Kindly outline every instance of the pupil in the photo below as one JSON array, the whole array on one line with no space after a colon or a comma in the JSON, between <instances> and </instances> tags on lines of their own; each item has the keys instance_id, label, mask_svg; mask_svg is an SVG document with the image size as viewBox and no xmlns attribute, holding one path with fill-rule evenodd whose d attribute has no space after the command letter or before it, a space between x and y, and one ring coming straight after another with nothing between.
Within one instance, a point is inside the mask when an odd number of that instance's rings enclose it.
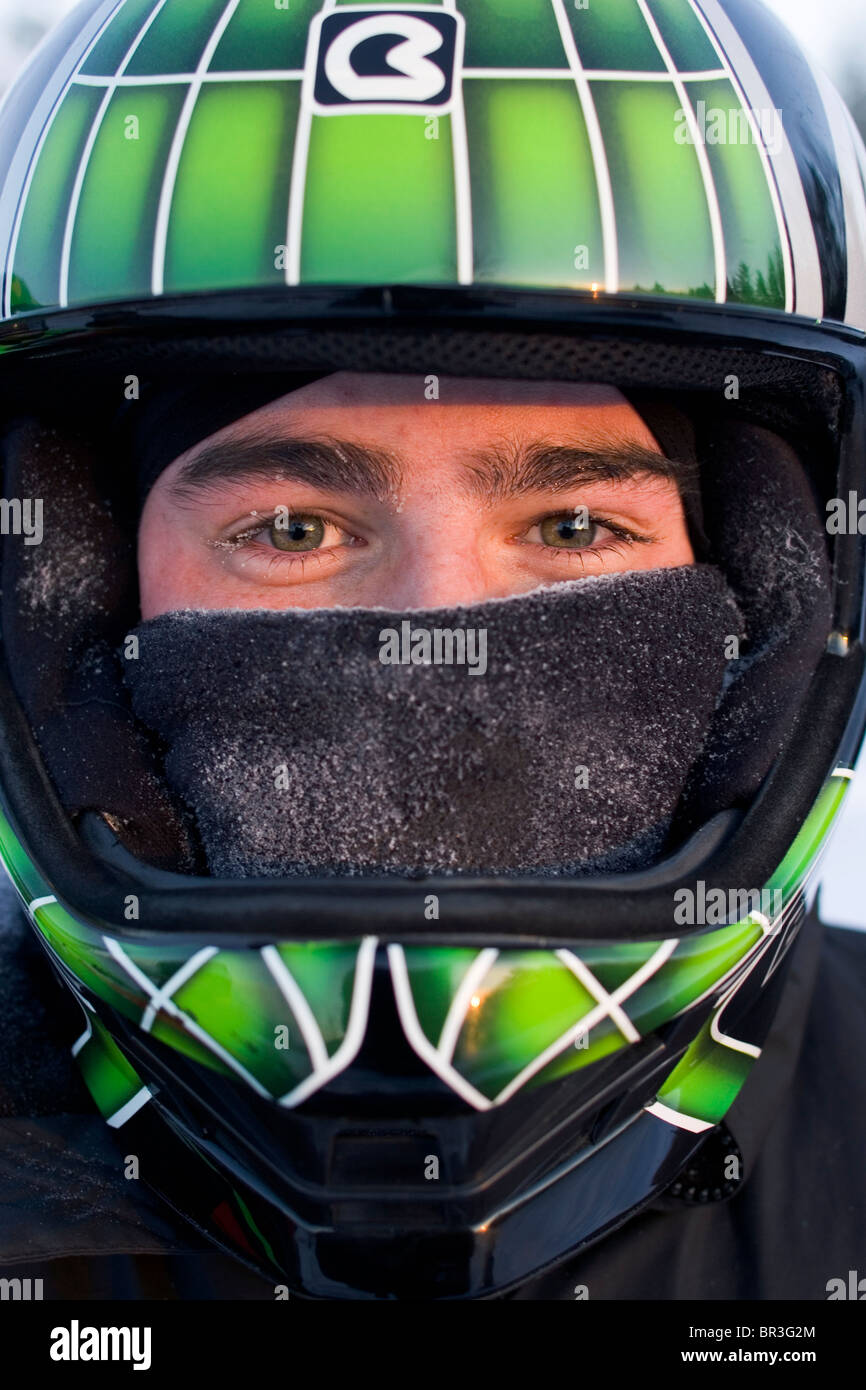
<instances>
[{"instance_id":1,"label":"pupil","mask_svg":"<svg viewBox=\"0 0 866 1390\"><path fill-rule=\"evenodd\" d=\"M597 534L597 526L591 521L584 525L584 518L573 515L567 515L547 519L541 523L541 539L545 544L574 549L582 549L591 545Z\"/></svg>"},{"instance_id":2,"label":"pupil","mask_svg":"<svg viewBox=\"0 0 866 1390\"><path fill-rule=\"evenodd\" d=\"M275 548L283 550L314 550L321 546L324 540L326 529L325 523L319 518L312 516L287 517L277 521L270 528L271 541Z\"/></svg>"}]
</instances>

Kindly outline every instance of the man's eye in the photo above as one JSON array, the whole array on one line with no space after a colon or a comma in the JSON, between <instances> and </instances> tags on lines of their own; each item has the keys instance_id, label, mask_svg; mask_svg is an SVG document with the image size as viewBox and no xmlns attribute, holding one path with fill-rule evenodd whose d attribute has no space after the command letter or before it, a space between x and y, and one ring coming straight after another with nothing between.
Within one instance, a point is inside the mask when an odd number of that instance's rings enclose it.
<instances>
[{"instance_id":1,"label":"man's eye","mask_svg":"<svg viewBox=\"0 0 866 1390\"><path fill-rule=\"evenodd\" d=\"M262 534L275 549L292 552L311 551L321 547L325 539L327 524L321 517L309 515L287 515L279 514Z\"/></svg>"},{"instance_id":2,"label":"man's eye","mask_svg":"<svg viewBox=\"0 0 866 1390\"><path fill-rule=\"evenodd\" d=\"M541 541L544 545L564 549L577 550L588 548L598 537L600 528L597 523L587 518L569 515L547 517L537 525Z\"/></svg>"}]
</instances>

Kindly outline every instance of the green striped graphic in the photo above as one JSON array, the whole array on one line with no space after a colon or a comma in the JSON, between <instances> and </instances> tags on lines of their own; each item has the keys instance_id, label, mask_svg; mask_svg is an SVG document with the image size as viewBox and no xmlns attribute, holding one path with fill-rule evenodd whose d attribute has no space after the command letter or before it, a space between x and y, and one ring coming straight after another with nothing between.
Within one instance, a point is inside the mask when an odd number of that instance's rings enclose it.
<instances>
[{"instance_id":1,"label":"green striped graphic","mask_svg":"<svg viewBox=\"0 0 866 1390\"><path fill-rule=\"evenodd\" d=\"M701 23L688 0L648 0L648 4L676 67L680 71L702 71L715 69L721 66L720 60Z\"/></svg>"},{"instance_id":2,"label":"green striped graphic","mask_svg":"<svg viewBox=\"0 0 866 1390\"><path fill-rule=\"evenodd\" d=\"M783 310L786 301L782 247L768 184L758 147L732 84L726 79L686 83L693 108L706 119L700 123L706 134L706 149L721 210L728 270L728 299L733 302L750 303Z\"/></svg>"},{"instance_id":3,"label":"green striped graphic","mask_svg":"<svg viewBox=\"0 0 866 1390\"><path fill-rule=\"evenodd\" d=\"M827 839L851 786L851 780L846 777L831 777L823 788L805 823L779 867L770 878L768 886L771 890L781 890L787 899L795 892Z\"/></svg>"},{"instance_id":4,"label":"green striped graphic","mask_svg":"<svg viewBox=\"0 0 866 1390\"><path fill-rule=\"evenodd\" d=\"M167 292L284 282L284 271L278 268L277 248L285 244L293 145L300 97L298 82L264 83L217 83L201 92L187 135L176 182L167 243L165 286Z\"/></svg>"},{"instance_id":5,"label":"green striped graphic","mask_svg":"<svg viewBox=\"0 0 866 1390\"><path fill-rule=\"evenodd\" d=\"M103 94L96 89L79 87L70 92L48 133L30 190L21 224L13 266L12 311L58 303L63 230L74 183L85 144Z\"/></svg>"},{"instance_id":6,"label":"green striped graphic","mask_svg":"<svg viewBox=\"0 0 866 1390\"><path fill-rule=\"evenodd\" d=\"M150 293L156 215L170 144L176 127L185 92L182 85L128 88L115 93L98 134L84 182L72 245L69 294L70 302L89 302L146 295ZM137 129L129 117L138 118L138 138L126 138Z\"/></svg>"},{"instance_id":7,"label":"green striped graphic","mask_svg":"<svg viewBox=\"0 0 866 1390\"><path fill-rule=\"evenodd\" d=\"M559 1042L598 1006L597 996L555 952L502 950L477 984L458 1033L452 1061L458 1073L491 1100L548 1049ZM699 999L748 956L763 937L760 925L749 921L679 940L672 954L624 999L620 1006L643 1038ZM479 953L464 948L405 948L417 1018L428 1041L437 1046L454 998ZM603 1016L589 1029L580 1047L570 1042L523 1084L535 1086L598 1061L630 1045L629 1039L609 1016ZM587 944L575 948L575 955L609 993L626 983L659 949L662 942Z\"/></svg>"},{"instance_id":8,"label":"green striped graphic","mask_svg":"<svg viewBox=\"0 0 866 1390\"><path fill-rule=\"evenodd\" d=\"M715 298L715 275L713 241L708 207L695 146L675 142L680 104L673 84L595 81L592 89L606 148L614 198L620 257L621 289L708 298Z\"/></svg>"},{"instance_id":9,"label":"green striped graphic","mask_svg":"<svg viewBox=\"0 0 866 1390\"><path fill-rule=\"evenodd\" d=\"M242 1078L238 1065L275 1096L285 1094L310 1075L310 1057L295 1015L257 947L215 951L172 995L184 1018L161 1008L152 1028L154 1038L216 1072ZM460 1074L491 1100L596 1008L596 995L552 949L514 950L505 946L476 984L457 1035L452 1061ZM83 920L52 899L35 908L34 921L51 951L82 986L132 1022L140 1024L152 991L165 986L199 948L166 932L149 937L116 929L123 952L151 985L147 990L108 946L104 925ZM643 1039L728 980L763 939L760 924L747 921L681 938L671 954L619 1004ZM290 972L320 1030L326 1054L332 1059L346 1037L356 977L359 941L293 942L276 943L276 952ZM658 1093L664 1105L713 1123L722 1117L751 1065L750 1057L713 1041L706 1025ZM414 1009L424 1035L435 1047L467 970L478 958L477 948L442 945L404 948ZM782 889L787 910L815 861L850 786L848 778L832 777L824 786L797 838L767 886ZM661 942L575 942L574 953L606 992L615 992L652 958ZM569 1044L521 1084L534 1086L601 1060L632 1044L607 1016L586 1033L587 1047ZM25 904L50 896L51 888L23 848L7 819L0 813L0 858ZM95 1081L112 1113L137 1090L124 1065ZM226 1061L189 1029L194 1023L230 1056ZM288 1029L287 1047L276 1045L277 1030Z\"/></svg>"},{"instance_id":10,"label":"green striped graphic","mask_svg":"<svg viewBox=\"0 0 866 1390\"><path fill-rule=\"evenodd\" d=\"M103 1025L92 1015L88 1015L92 1035L83 1045L77 1054L76 1059L84 1080L103 1118L110 1119L142 1089L143 1082Z\"/></svg>"},{"instance_id":11,"label":"green striped graphic","mask_svg":"<svg viewBox=\"0 0 866 1390\"><path fill-rule=\"evenodd\" d=\"M183 138L164 245L154 245L165 167L188 88L158 77L196 69L226 0L168 0L144 35L128 72L154 81L117 88L95 142L74 227L67 302L77 304L146 296L164 260L164 292L180 293L284 284L291 243L291 276L307 283L456 283L458 238L477 283L595 290L606 288L601 195L609 175L615 214L605 229L618 254L620 291L714 299L717 286L710 206L695 145L678 137L688 131L674 82L620 78L589 83L605 149L595 164L585 114L556 19L567 21L586 69L664 73L663 61L637 0L610 0L581 9L544 0L465 0L466 63L469 68L550 68L563 78L464 77L461 86L467 134L448 114L354 113L349 105L307 122L300 111L300 80L255 80L242 74L302 67L319 0L293 0L286 9L261 0L240 0L212 60L211 72L238 72L237 82L203 82ZM59 302L63 230L81 155L101 97L100 89L73 85L59 107L35 169L10 270L13 313ZM783 246L765 166L751 137L717 140L709 123L706 150L724 235L728 300L778 310L786 304ZM713 70L719 61L689 0L646 0L673 57L684 71ZM89 73L113 74L153 11L150 0L128 0L111 21L84 67ZM690 103L711 112L740 110L728 78L689 81ZM128 117L139 118L138 139L128 139ZM291 180L294 160L302 161L304 179Z\"/></svg>"},{"instance_id":12,"label":"green striped graphic","mask_svg":"<svg viewBox=\"0 0 866 1390\"><path fill-rule=\"evenodd\" d=\"M747 920L741 923L681 940L667 963L624 1002L623 1009L644 1037L698 998L748 954L762 938L762 928L757 923Z\"/></svg>"},{"instance_id":13,"label":"green striped graphic","mask_svg":"<svg viewBox=\"0 0 866 1390\"><path fill-rule=\"evenodd\" d=\"M457 277L456 216L451 126L449 117L438 117L438 126L429 127L424 115L386 113L345 117L313 116L304 204L301 277L304 282L400 281L407 282L453 282ZM426 138L429 129L438 129L438 139Z\"/></svg>"},{"instance_id":14,"label":"green striped graphic","mask_svg":"<svg viewBox=\"0 0 866 1390\"><path fill-rule=\"evenodd\" d=\"M716 1042L710 1035L712 1020L708 1020L658 1093L658 1100L676 1112L715 1124L722 1120L747 1079L756 1059L750 1055Z\"/></svg>"},{"instance_id":15,"label":"green striped graphic","mask_svg":"<svg viewBox=\"0 0 866 1390\"><path fill-rule=\"evenodd\" d=\"M578 10L566 1L565 7L574 36L581 64L586 68L602 70L642 71L663 71L665 65L651 32L635 0L590 0L587 8Z\"/></svg>"},{"instance_id":16,"label":"green striped graphic","mask_svg":"<svg viewBox=\"0 0 866 1390\"><path fill-rule=\"evenodd\" d=\"M248 951L220 952L204 964L173 996L175 1004L216 1040L275 1097L285 1093L309 1075L311 1063L295 1016L267 970L259 952ZM224 1069L224 1063L164 1013L153 1027L154 1036L186 1052L190 1041L206 1065Z\"/></svg>"},{"instance_id":17,"label":"green striped graphic","mask_svg":"<svg viewBox=\"0 0 866 1390\"><path fill-rule=\"evenodd\" d=\"M550 0L462 0L459 8L466 20L465 61L466 67L525 67L568 68L568 63Z\"/></svg>"},{"instance_id":18,"label":"green striped graphic","mask_svg":"<svg viewBox=\"0 0 866 1390\"><path fill-rule=\"evenodd\" d=\"M110 22L80 70L87 75L112 76L118 71L126 55L147 19L156 7L156 0L126 0Z\"/></svg>"},{"instance_id":19,"label":"green striped graphic","mask_svg":"<svg viewBox=\"0 0 866 1390\"><path fill-rule=\"evenodd\" d=\"M227 0L169 0L151 26L129 65L127 72L131 75L167 74L192 72L197 68L203 52L226 7Z\"/></svg>"},{"instance_id":20,"label":"green striped graphic","mask_svg":"<svg viewBox=\"0 0 866 1390\"><path fill-rule=\"evenodd\" d=\"M471 177L475 243L475 277L477 281L585 288L604 281L604 250L595 176L584 116L576 89L571 82L515 81L467 78L463 84Z\"/></svg>"},{"instance_id":21,"label":"green striped graphic","mask_svg":"<svg viewBox=\"0 0 866 1390\"><path fill-rule=\"evenodd\" d=\"M210 66L210 71L244 71L298 69L303 67L307 44L309 22L322 10L322 0L292 0L288 9L280 9L261 0L241 0L217 48Z\"/></svg>"},{"instance_id":22,"label":"green striped graphic","mask_svg":"<svg viewBox=\"0 0 866 1390\"><path fill-rule=\"evenodd\" d=\"M344 1039L348 1026L358 948L358 943L327 943L312 952L307 943L283 942L275 948L301 990L321 1030L329 1055L333 1055Z\"/></svg>"}]
</instances>

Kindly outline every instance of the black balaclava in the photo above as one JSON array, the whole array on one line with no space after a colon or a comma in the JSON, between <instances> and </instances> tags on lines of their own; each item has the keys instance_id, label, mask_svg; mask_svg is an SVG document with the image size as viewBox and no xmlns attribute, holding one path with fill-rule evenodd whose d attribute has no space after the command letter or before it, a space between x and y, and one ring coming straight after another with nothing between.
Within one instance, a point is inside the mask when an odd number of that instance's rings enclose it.
<instances>
[{"instance_id":1,"label":"black balaclava","mask_svg":"<svg viewBox=\"0 0 866 1390\"><path fill-rule=\"evenodd\" d=\"M742 617L720 571L707 564L562 582L531 594L454 609L394 613L367 609L189 612L166 615L138 627L139 657L124 663L137 717L164 740L166 781L197 822L209 871L223 877L425 871L569 874L637 869L660 854L690 769L699 752L722 689L727 638L744 635ZM163 469L198 441L326 372L280 376L238 375L154 395L128 410L126 428L136 468L140 506ZM694 435L687 417L661 397L646 393L630 398L668 456L695 465ZM708 556L696 488L682 497L697 560ZM467 662L447 664L448 647L468 637ZM387 657L388 631L398 634L397 662Z\"/></svg>"},{"instance_id":2,"label":"black balaclava","mask_svg":"<svg viewBox=\"0 0 866 1390\"><path fill-rule=\"evenodd\" d=\"M720 571L707 564L586 578L461 608L393 612L381 609L186 611L162 615L137 627L138 657L124 662L135 713L164 740L167 783L195 815L209 870L222 878L419 871L570 874L643 868L661 852L677 802L709 726L723 684L728 638L744 635L738 607Z\"/></svg>"}]
</instances>

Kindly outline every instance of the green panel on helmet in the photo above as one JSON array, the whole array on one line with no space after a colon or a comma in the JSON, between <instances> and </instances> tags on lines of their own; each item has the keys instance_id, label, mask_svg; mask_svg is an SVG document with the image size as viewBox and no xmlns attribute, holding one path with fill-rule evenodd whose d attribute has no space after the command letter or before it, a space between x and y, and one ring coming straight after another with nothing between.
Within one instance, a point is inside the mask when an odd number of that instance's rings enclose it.
<instances>
[{"instance_id":1,"label":"green panel on helmet","mask_svg":"<svg viewBox=\"0 0 866 1390\"><path fill-rule=\"evenodd\" d=\"M687 89L701 126L706 135L706 148L722 215L728 271L728 299L733 302L756 304L778 309L785 308L785 276L778 225L761 156L732 83L724 80L687 83Z\"/></svg>"},{"instance_id":2,"label":"green panel on helmet","mask_svg":"<svg viewBox=\"0 0 866 1390\"><path fill-rule=\"evenodd\" d=\"M501 951L462 1003L463 1015L452 1056L443 1055L443 1064L449 1065L490 1101L523 1082L518 1079L529 1068L528 1084L536 1085L596 1061L652 1032L725 980L763 938L762 926L749 921L678 941L671 956L660 956L648 978L631 980L659 952L663 943L610 943L577 947L574 951ZM462 952L459 962L454 951L406 947L405 952L415 1012L429 1044L438 1048L445 1019L478 953ZM585 1033L578 1026L591 1016L594 1020ZM625 1018L610 1017L610 1009L620 1009ZM537 1065L548 1050L552 1057Z\"/></svg>"},{"instance_id":3,"label":"green panel on helmet","mask_svg":"<svg viewBox=\"0 0 866 1390\"><path fill-rule=\"evenodd\" d=\"M626 1045L623 1035L607 1016L586 1033L580 1033L561 1051L536 1072L527 1083L528 1087L536 1088L592 1065L621 1050Z\"/></svg>"},{"instance_id":4,"label":"green panel on helmet","mask_svg":"<svg viewBox=\"0 0 866 1390\"><path fill-rule=\"evenodd\" d=\"M528 80L466 79L464 89L474 223L475 279L480 282L566 286L587 289L604 281L604 252L596 182L586 125L578 94L573 84Z\"/></svg>"},{"instance_id":5,"label":"green panel on helmet","mask_svg":"<svg viewBox=\"0 0 866 1390\"><path fill-rule=\"evenodd\" d=\"M704 28L688 0L648 0L648 4L675 65L679 71L698 71L715 69L721 66L719 57Z\"/></svg>"},{"instance_id":6,"label":"green panel on helmet","mask_svg":"<svg viewBox=\"0 0 866 1390\"><path fill-rule=\"evenodd\" d=\"M299 83L217 83L200 94L187 134L174 191L166 250L165 287L168 292L285 282L283 270L277 269L276 249L285 242L288 211L292 148L299 104Z\"/></svg>"},{"instance_id":7,"label":"green panel on helmet","mask_svg":"<svg viewBox=\"0 0 866 1390\"><path fill-rule=\"evenodd\" d=\"M6 817L0 811L0 856L3 866L26 907L36 899L50 896L50 888L25 851Z\"/></svg>"},{"instance_id":8,"label":"green panel on helmet","mask_svg":"<svg viewBox=\"0 0 866 1390\"><path fill-rule=\"evenodd\" d=\"M171 939L106 938L103 928L74 916L51 895L50 887L19 842L8 820L0 813L0 857L45 941L78 983L165 1044L221 1074L238 1076L263 1094L278 1096L310 1078L321 1086L333 1072L326 1065L348 1041L350 1006L359 987L359 942L283 942L271 948L290 971L306 1012L306 1030L300 1029L292 998L257 948L223 950ZM576 944L573 952L501 950L464 1001L463 1018L454 1019L454 1071L489 1100L503 1100L521 1085L535 1086L590 1064L634 1042L632 1028L642 1038L704 997L719 998L766 936L760 922L746 921L678 939L671 955L651 962L662 942L603 942ZM711 1037L709 1022L661 1088L659 1098L668 1108L713 1124L722 1118L748 1072L753 1056ZM412 1007L425 1037L435 1049L448 1012L479 952L476 948L445 946L404 948ZM813 868L850 784L850 772L842 768L829 779L766 891L782 891L785 914ZM321 1037L319 1067L311 1073L309 1039L316 1027ZM275 1045L276 1029L288 1027L288 1048ZM368 1000L363 1000L354 1042L359 1045ZM582 1036L579 1025L592 1012L598 1021ZM333 1070L349 1064L354 1052L350 1046ZM448 1056L432 1066L447 1077ZM580 979L565 957L571 953L579 963ZM633 979L650 963L650 978ZM172 977L188 972L172 989Z\"/></svg>"},{"instance_id":9,"label":"green panel on helmet","mask_svg":"<svg viewBox=\"0 0 866 1390\"><path fill-rule=\"evenodd\" d=\"M90 115L104 88L72 83L60 102L38 159L16 246L11 311L68 303L87 304L146 296L294 283L489 283L591 290L607 288L604 265L619 261L618 290L714 299L722 283L721 242L714 248L711 216L717 198L725 244L728 298L777 310L786 307L785 272L768 171L751 141L706 146L711 175L706 190L695 145L676 139L684 124L680 101L638 0L609 0L580 10L562 0L468 0L458 11L466 25L466 64L471 69L551 70L563 77L465 77L455 90L466 111L466 149L461 123L419 104L417 114L358 112L349 102L331 114L308 117L300 112L301 83L255 79L256 72L302 69L310 22L322 12L319 0L294 0L286 10L261 0L241 0L231 13L224 0L169 0L161 9L129 0L112 16L82 71L109 81L140 37L126 72L141 79L114 92L87 169L75 226L69 277L62 274L63 233ZM719 61L689 0L646 0L653 17L682 71L718 71ZM592 150L577 82L569 74L569 32L585 67L612 74L589 84L605 147ZM731 85L690 83L692 100L739 106ZM193 71L218 33L221 37L200 88L159 78ZM614 213L601 225L608 168ZM138 140L125 138L125 117L140 121ZM238 72L237 85L208 76ZM288 232L290 189L295 220Z\"/></svg>"},{"instance_id":10,"label":"green panel on helmet","mask_svg":"<svg viewBox=\"0 0 866 1390\"><path fill-rule=\"evenodd\" d=\"M680 103L673 85L666 82L595 82L591 84L606 147L614 197L619 244L621 288L625 289L714 298L715 264L709 211L695 146L675 141Z\"/></svg>"},{"instance_id":11,"label":"green panel on helmet","mask_svg":"<svg viewBox=\"0 0 866 1390\"><path fill-rule=\"evenodd\" d=\"M180 1021L160 1014L149 1031L154 1038L191 1060L227 1076L232 1075L232 1068L218 1057L204 1045L186 1031Z\"/></svg>"},{"instance_id":12,"label":"green panel on helmet","mask_svg":"<svg viewBox=\"0 0 866 1390\"><path fill-rule=\"evenodd\" d=\"M657 1098L671 1110L715 1125L723 1119L747 1078L755 1059L752 1055L721 1044L712 1038L710 1031L713 1022L710 1018L667 1079Z\"/></svg>"},{"instance_id":13,"label":"green panel on helmet","mask_svg":"<svg viewBox=\"0 0 866 1390\"><path fill-rule=\"evenodd\" d=\"M590 945L581 949L580 958L607 992L612 993L634 975L636 971L648 962L659 948L659 942L616 942L609 945Z\"/></svg>"},{"instance_id":14,"label":"green panel on helmet","mask_svg":"<svg viewBox=\"0 0 866 1390\"><path fill-rule=\"evenodd\" d=\"M257 951L218 952L173 994L173 1002L263 1085L270 1094L279 1095L289 1090L310 1073L310 1062L296 1016L278 988Z\"/></svg>"},{"instance_id":15,"label":"green panel on helmet","mask_svg":"<svg viewBox=\"0 0 866 1390\"><path fill-rule=\"evenodd\" d=\"M464 62L467 67L568 68L568 63L557 25L553 7L548 0L461 0L459 8L466 21L466 44Z\"/></svg>"},{"instance_id":16,"label":"green panel on helmet","mask_svg":"<svg viewBox=\"0 0 866 1390\"><path fill-rule=\"evenodd\" d=\"M87 1015L91 1036L80 1045L76 1053L76 1058L84 1080L98 1108L105 1119L109 1119L126 1105L142 1090L143 1082L100 1021L92 1015Z\"/></svg>"},{"instance_id":17,"label":"green panel on helmet","mask_svg":"<svg viewBox=\"0 0 866 1390\"><path fill-rule=\"evenodd\" d=\"M132 87L114 93L98 134L84 181L72 245L69 288L69 302L87 302L147 295L150 291L154 240L158 203L170 146L183 100L183 88L178 86ZM135 128L128 120L134 116L138 121L138 138L126 138Z\"/></svg>"},{"instance_id":18,"label":"green panel on helmet","mask_svg":"<svg viewBox=\"0 0 866 1390\"><path fill-rule=\"evenodd\" d=\"M322 0L292 0L288 8L280 9L259 0L241 0L217 48L210 66L210 71L296 70L302 68L306 51L309 22L322 10Z\"/></svg>"},{"instance_id":19,"label":"green panel on helmet","mask_svg":"<svg viewBox=\"0 0 866 1390\"><path fill-rule=\"evenodd\" d=\"M226 8L226 0L169 0L152 24L126 69L129 75L188 73L194 72L198 66L208 42Z\"/></svg>"},{"instance_id":20,"label":"green panel on helmet","mask_svg":"<svg viewBox=\"0 0 866 1390\"><path fill-rule=\"evenodd\" d=\"M809 871L827 838L851 784L850 774L834 774L825 785L801 830L781 864L771 877L768 885L771 890L781 890L786 898L795 892Z\"/></svg>"},{"instance_id":21,"label":"green panel on helmet","mask_svg":"<svg viewBox=\"0 0 866 1390\"><path fill-rule=\"evenodd\" d=\"M623 1002L624 1011L644 1036L689 1006L719 981L744 958L762 938L763 932L759 924L748 921L680 940L668 961Z\"/></svg>"},{"instance_id":22,"label":"green panel on helmet","mask_svg":"<svg viewBox=\"0 0 866 1390\"><path fill-rule=\"evenodd\" d=\"M117 72L145 23L156 8L155 0L125 0L110 22L81 68L82 73L89 75L112 76Z\"/></svg>"},{"instance_id":23,"label":"green panel on helmet","mask_svg":"<svg viewBox=\"0 0 866 1390\"><path fill-rule=\"evenodd\" d=\"M420 1025L426 1037L434 1042L438 1041L452 1002L468 970L479 956L478 949L473 947L459 948L414 947L405 952L413 983L413 1000Z\"/></svg>"},{"instance_id":24,"label":"green panel on helmet","mask_svg":"<svg viewBox=\"0 0 866 1390\"><path fill-rule=\"evenodd\" d=\"M21 225L13 267L12 311L57 304L62 246L63 228L78 168L91 125L103 95L96 89L78 88L72 90L48 133L30 189Z\"/></svg>"},{"instance_id":25,"label":"green panel on helmet","mask_svg":"<svg viewBox=\"0 0 866 1390\"><path fill-rule=\"evenodd\" d=\"M665 64L636 0L590 0L585 9L576 9L562 0L576 42L579 58L584 68L604 70L642 71L664 71Z\"/></svg>"},{"instance_id":26,"label":"green panel on helmet","mask_svg":"<svg viewBox=\"0 0 866 1390\"><path fill-rule=\"evenodd\" d=\"M83 929L77 919L55 900L35 908L33 917L47 943L59 959L75 977L98 997L108 1002L122 1014L137 1023L147 1003L144 991L107 950L101 937Z\"/></svg>"},{"instance_id":27,"label":"green panel on helmet","mask_svg":"<svg viewBox=\"0 0 866 1390\"><path fill-rule=\"evenodd\" d=\"M575 975L551 952L538 951L518 952L501 952L468 1004L453 1056L453 1065L490 1099L589 1012L597 1002Z\"/></svg>"},{"instance_id":28,"label":"green panel on helmet","mask_svg":"<svg viewBox=\"0 0 866 1390\"><path fill-rule=\"evenodd\" d=\"M301 278L303 282L404 281L455 282L457 273L455 194L450 118L438 117L438 139L426 139L424 115L371 113L351 116L314 116L312 122L303 216Z\"/></svg>"},{"instance_id":29,"label":"green panel on helmet","mask_svg":"<svg viewBox=\"0 0 866 1390\"><path fill-rule=\"evenodd\" d=\"M358 954L358 942L346 943L321 943L315 951L310 951L306 943L281 943L275 948L301 990L314 1016L329 1055L333 1054L344 1039L349 1020Z\"/></svg>"}]
</instances>

